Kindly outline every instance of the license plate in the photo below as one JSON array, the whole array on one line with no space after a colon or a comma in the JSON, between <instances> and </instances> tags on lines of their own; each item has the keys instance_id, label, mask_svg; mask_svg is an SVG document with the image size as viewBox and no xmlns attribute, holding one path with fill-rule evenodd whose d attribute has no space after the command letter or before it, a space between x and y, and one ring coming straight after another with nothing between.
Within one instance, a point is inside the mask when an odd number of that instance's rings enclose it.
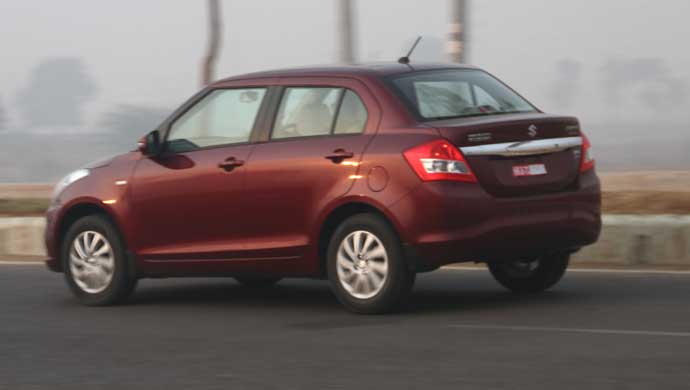
<instances>
[{"instance_id":1,"label":"license plate","mask_svg":"<svg viewBox=\"0 0 690 390\"><path fill-rule=\"evenodd\" d=\"M526 165L519 165L513 166L513 177L535 176L548 174L544 164L530 164Z\"/></svg>"}]
</instances>

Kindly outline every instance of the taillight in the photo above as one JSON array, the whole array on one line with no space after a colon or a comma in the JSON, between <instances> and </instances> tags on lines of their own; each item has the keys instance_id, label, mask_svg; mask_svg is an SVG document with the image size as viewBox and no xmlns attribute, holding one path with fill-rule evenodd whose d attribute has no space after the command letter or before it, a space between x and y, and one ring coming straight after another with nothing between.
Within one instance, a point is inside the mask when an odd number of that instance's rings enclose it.
<instances>
[{"instance_id":1,"label":"taillight","mask_svg":"<svg viewBox=\"0 0 690 390\"><path fill-rule=\"evenodd\" d=\"M430 181L447 180L467 182L478 182L475 177L460 150L446 140L440 139L411 148L407 150L403 153L405 158L422 181Z\"/></svg>"},{"instance_id":2,"label":"taillight","mask_svg":"<svg viewBox=\"0 0 690 390\"><path fill-rule=\"evenodd\" d=\"M583 132L581 135L583 140L582 147L581 159L580 168L580 172L585 172L593 168L595 164L595 161L592 155L591 148L591 143Z\"/></svg>"}]
</instances>

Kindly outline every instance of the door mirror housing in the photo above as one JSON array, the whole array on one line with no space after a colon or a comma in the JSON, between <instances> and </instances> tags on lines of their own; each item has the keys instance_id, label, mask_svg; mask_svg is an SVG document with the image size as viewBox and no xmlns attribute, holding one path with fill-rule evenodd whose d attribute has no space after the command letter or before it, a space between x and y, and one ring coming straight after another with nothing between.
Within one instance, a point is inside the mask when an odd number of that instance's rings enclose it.
<instances>
[{"instance_id":1,"label":"door mirror housing","mask_svg":"<svg viewBox=\"0 0 690 390\"><path fill-rule=\"evenodd\" d=\"M138 142L137 148L143 155L148 156L157 156L160 152L160 136L158 130L155 130L142 137Z\"/></svg>"}]
</instances>

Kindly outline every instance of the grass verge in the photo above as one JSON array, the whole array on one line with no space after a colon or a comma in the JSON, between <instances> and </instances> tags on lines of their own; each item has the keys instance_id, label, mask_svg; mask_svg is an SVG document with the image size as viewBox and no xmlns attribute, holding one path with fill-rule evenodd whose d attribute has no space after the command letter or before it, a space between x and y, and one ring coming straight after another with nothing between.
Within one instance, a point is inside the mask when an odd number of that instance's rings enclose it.
<instances>
[{"instance_id":1,"label":"grass verge","mask_svg":"<svg viewBox=\"0 0 690 390\"><path fill-rule=\"evenodd\" d=\"M44 214L50 203L50 199L0 199L0 216L25 216L40 215Z\"/></svg>"}]
</instances>

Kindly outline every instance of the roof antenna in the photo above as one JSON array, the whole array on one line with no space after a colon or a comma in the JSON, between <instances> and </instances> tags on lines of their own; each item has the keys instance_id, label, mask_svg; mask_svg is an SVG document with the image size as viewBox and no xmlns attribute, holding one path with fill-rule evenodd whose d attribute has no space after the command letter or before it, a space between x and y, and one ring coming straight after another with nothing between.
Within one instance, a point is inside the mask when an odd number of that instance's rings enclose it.
<instances>
[{"instance_id":1,"label":"roof antenna","mask_svg":"<svg viewBox=\"0 0 690 390\"><path fill-rule=\"evenodd\" d=\"M410 62L410 55L411 55L422 38L422 36L418 36L414 43L407 54L408 55L403 56L398 59L398 63L403 64L409 64Z\"/></svg>"}]
</instances>

